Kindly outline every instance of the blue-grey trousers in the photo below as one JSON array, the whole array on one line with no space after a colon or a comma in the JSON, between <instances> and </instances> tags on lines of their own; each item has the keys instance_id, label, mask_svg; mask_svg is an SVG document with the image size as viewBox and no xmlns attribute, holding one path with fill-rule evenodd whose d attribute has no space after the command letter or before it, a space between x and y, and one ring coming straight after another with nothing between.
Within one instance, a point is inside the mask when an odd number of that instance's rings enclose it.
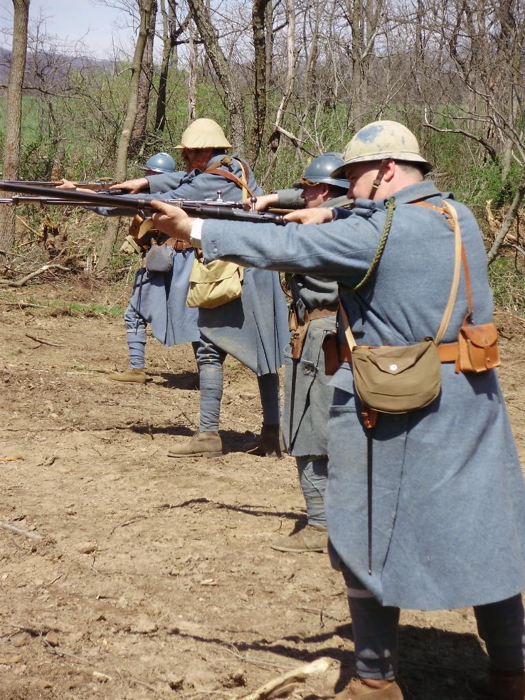
<instances>
[{"instance_id":1,"label":"blue-grey trousers","mask_svg":"<svg viewBox=\"0 0 525 700\"><path fill-rule=\"evenodd\" d=\"M296 459L298 470L301 489L305 500L308 525L326 526L326 517L324 505L324 496L326 488L328 476L328 456L298 456Z\"/></svg>"},{"instance_id":2,"label":"blue-grey trousers","mask_svg":"<svg viewBox=\"0 0 525 700\"><path fill-rule=\"evenodd\" d=\"M211 431L215 432L219 430L220 408L223 390L223 364L227 354L212 343L201 339L196 354L196 359L199 371L200 395L200 413L199 432L206 432ZM263 417L263 424L269 425L274 424L279 424L279 382L277 374L270 373L256 377L258 381Z\"/></svg>"},{"instance_id":3,"label":"blue-grey trousers","mask_svg":"<svg viewBox=\"0 0 525 700\"><path fill-rule=\"evenodd\" d=\"M146 333L147 323L141 315L129 304L125 312L124 317L126 328L126 337L128 346L129 364L129 369L145 369L145 351L147 338Z\"/></svg>"},{"instance_id":4,"label":"blue-grey trousers","mask_svg":"<svg viewBox=\"0 0 525 700\"><path fill-rule=\"evenodd\" d=\"M348 569L343 569L343 574L347 588L355 647L356 667L358 675L363 678L380 679L393 679L396 675L398 656L398 645L397 638L400 609L395 607L381 606L377 600ZM505 600L474 607L479 635L485 642L492 669L509 672L519 671L525 668L525 633L524 612L521 595L519 594Z\"/></svg>"},{"instance_id":5,"label":"blue-grey trousers","mask_svg":"<svg viewBox=\"0 0 525 700\"><path fill-rule=\"evenodd\" d=\"M126 327L126 337L128 346L129 364L129 369L145 369L145 351L147 339L146 328L147 330L147 323L141 315L130 305L126 310L124 316ZM192 345L195 357L199 346L199 341L194 341Z\"/></svg>"}]
</instances>

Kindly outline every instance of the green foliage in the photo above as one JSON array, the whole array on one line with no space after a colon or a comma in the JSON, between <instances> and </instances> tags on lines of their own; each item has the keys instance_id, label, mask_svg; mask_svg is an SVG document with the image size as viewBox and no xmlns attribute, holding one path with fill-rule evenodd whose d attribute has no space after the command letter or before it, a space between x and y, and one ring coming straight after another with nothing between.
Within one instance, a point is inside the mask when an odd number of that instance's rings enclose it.
<instances>
[{"instance_id":1,"label":"green foliage","mask_svg":"<svg viewBox=\"0 0 525 700\"><path fill-rule=\"evenodd\" d=\"M20 175L23 179L47 179L64 176L69 179L80 180L112 176L128 97L129 72L124 64L105 70L95 68L69 72L67 89L61 95L30 95L23 99L23 130ZM485 204L490 200L493 212L508 208L521 175L515 162L504 180L502 163L494 161L479 142L449 131L463 115L442 104L431 120L442 132L425 127L421 106L407 98L405 103L391 103L368 107L368 113L359 114L360 123L378 119L394 119L406 123L418 137L422 151L434 166L434 179L440 189L453 191L457 198L472 207L483 227ZM305 91L294 94L287 107L283 126L299 139L300 149L285 135L280 136L278 157L274 160L269 141L274 129L273 115L283 95L273 87L268 94L269 109L263 148L255 169L256 178L263 183L266 190L289 187L300 175L311 158L330 150L342 151L352 136L354 128L351 103L329 98L315 100ZM40 246L43 261L52 256L44 231L46 224L57 231L56 238L79 260L94 259L101 246L107 220L80 209L62 208L44 210L23 208L25 228L20 228L19 252L31 244ZM173 153L180 168L183 164L174 149L188 123L188 77L185 71L173 67L170 74L165 129L154 131L155 91L151 93L148 131L142 149L128 164L128 177L141 175L140 167L149 155L161 150ZM495 262L490 271L497 304L520 312L524 298L523 267L506 253ZM216 119L228 133L229 117L221 89L207 68L203 67L198 79L195 116ZM245 94L246 153L253 121L250 77L238 77ZM118 277L132 262L117 252L117 245L109 270L110 277ZM3 141L4 96L0 101L0 147ZM485 128L474 121L469 128Z\"/></svg>"},{"instance_id":2,"label":"green foliage","mask_svg":"<svg viewBox=\"0 0 525 700\"><path fill-rule=\"evenodd\" d=\"M489 268L489 276L494 296L495 306L498 308L512 311L518 315L524 315L525 307L525 267L522 256L516 257L506 254L497 258Z\"/></svg>"}]
</instances>

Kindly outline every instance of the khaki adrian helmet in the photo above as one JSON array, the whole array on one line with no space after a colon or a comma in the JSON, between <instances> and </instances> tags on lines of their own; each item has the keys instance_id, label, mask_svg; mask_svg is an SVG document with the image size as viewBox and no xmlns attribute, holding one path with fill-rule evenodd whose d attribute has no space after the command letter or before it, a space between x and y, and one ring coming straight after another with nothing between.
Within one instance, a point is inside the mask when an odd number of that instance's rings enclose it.
<instances>
[{"instance_id":1,"label":"khaki adrian helmet","mask_svg":"<svg viewBox=\"0 0 525 700\"><path fill-rule=\"evenodd\" d=\"M201 118L192 122L189 127L185 130L181 138L181 143L175 148L180 149L188 148L188 149L220 148L231 148L231 144L227 140L223 131L219 124L213 120L205 118Z\"/></svg>"},{"instance_id":2,"label":"khaki adrian helmet","mask_svg":"<svg viewBox=\"0 0 525 700\"><path fill-rule=\"evenodd\" d=\"M384 159L391 159L422 164L427 172L431 170L432 165L421 156L418 141L412 132L406 126L394 121L383 120L370 123L358 131L347 145L343 153L344 165L333 172L332 177L340 177L344 175L346 166L356 163L370 161L380 161Z\"/></svg>"}]
</instances>

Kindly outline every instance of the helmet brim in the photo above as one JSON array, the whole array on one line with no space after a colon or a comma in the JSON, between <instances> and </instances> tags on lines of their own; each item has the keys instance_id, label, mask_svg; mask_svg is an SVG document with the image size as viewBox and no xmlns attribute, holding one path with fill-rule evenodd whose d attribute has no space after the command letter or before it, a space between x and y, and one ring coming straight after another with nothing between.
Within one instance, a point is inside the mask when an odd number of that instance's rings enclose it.
<instances>
[{"instance_id":1,"label":"helmet brim","mask_svg":"<svg viewBox=\"0 0 525 700\"><path fill-rule=\"evenodd\" d=\"M352 158L347 161L341 166L331 173L331 178L336 178L345 177L346 168L351 165L363 162L378 162L391 159L409 164L416 164L424 167L425 174L431 171L433 167L432 164L425 160L423 157L413 153L404 153L401 152L387 155L378 153Z\"/></svg>"}]
</instances>

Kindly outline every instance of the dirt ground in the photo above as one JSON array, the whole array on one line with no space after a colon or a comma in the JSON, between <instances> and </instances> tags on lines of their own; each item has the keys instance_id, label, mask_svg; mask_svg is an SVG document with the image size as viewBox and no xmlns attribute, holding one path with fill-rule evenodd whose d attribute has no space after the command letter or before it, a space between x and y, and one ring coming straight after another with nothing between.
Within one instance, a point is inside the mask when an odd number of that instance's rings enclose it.
<instances>
[{"instance_id":1,"label":"dirt ground","mask_svg":"<svg viewBox=\"0 0 525 700\"><path fill-rule=\"evenodd\" d=\"M123 385L108 380L106 373L127 366L123 319L68 311L47 305L49 300L126 304L125 292L115 301L110 292L69 285L0 290L0 463L2 486L0 493L0 699L9 700L104 698L110 700L242 698L282 673L323 656L333 660L329 670L297 688L290 697L311 700L330 697L352 673L352 631L342 581L323 554L290 555L273 551L268 544L288 532L305 516L293 459L260 458L240 452L247 433L257 431L261 420L255 377L235 361L227 361L221 428L227 452L221 459L168 459L169 446L194 432L199 417L195 367L190 346L167 349L152 339L148 344L148 368L152 381L146 385ZM429 613L410 611L402 613L400 680L407 700L460 700L466 697L465 676L484 668L485 658L470 609ZM497 315L504 363L500 373L521 456L525 450L525 349L523 344L525 325L518 317Z\"/></svg>"}]
</instances>

